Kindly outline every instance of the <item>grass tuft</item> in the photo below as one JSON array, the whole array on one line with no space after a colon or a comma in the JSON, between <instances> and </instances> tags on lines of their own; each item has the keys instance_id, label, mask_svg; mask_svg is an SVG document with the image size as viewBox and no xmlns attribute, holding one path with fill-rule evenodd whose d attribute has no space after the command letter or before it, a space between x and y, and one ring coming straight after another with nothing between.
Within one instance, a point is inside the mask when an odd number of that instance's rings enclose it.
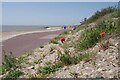
<instances>
[{"instance_id":1,"label":"grass tuft","mask_svg":"<svg viewBox=\"0 0 120 80\"><path fill-rule=\"evenodd\" d=\"M17 80L19 76L23 74L24 73L18 70L14 70L10 71L6 77L2 79L5 80Z\"/></svg>"},{"instance_id":2,"label":"grass tuft","mask_svg":"<svg viewBox=\"0 0 120 80\"><path fill-rule=\"evenodd\" d=\"M3 61L1 68L2 66L2 74L5 74L7 72L9 73L2 79L5 80L16 80L19 76L23 74L24 73L16 69L18 68L20 63L22 63L24 59L22 57L17 59L12 55L12 52L10 52L10 55L6 55L4 50L4 54Z\"/></svg>"},{"instance_id":3,"label":"grass tuft","mask_svg":"<svg viewBox=\"0 0 120 80\"><path fill-rule=\"evenodd\" d=\"M40 75L43 79L43 77L47 77L49 74L53 73L58 70L60 69L58 68L61 68L63 66L61 62L58 62L54 64L48 63L43 67L38 69L38 73L42 75Z\"/></svg>"},{"instance_id":4,"label":"grass tuft","mask_svg":"<svg viewBox=\"0 0 120 80\"><path fill-rule=\"evenodd\" d=\"M96 54L92 52L90 53L86 53L81 55L79 54L75 56L70 56L68 53L64 54L63 54L59 52L58 54L60 55L58 57L59 59L63 65L70 65L79 63L81 61L88 61L92 59L92 57Z\"/></svg>"},{"instance_id":5,"label":"grass tuft","mask_svg":"<svg viewBox=\"0 0 120 80\"><path fill-rule=\"evenodd\" d=\"M11 52L10 55L7 55L5 53L3 59L4 57L4 62L2 64L2 72L3 74L8 71L12 69L11 68L15 69L17 66L18 62L14 56L13 56Z\"/></svg>"}]
</instances>

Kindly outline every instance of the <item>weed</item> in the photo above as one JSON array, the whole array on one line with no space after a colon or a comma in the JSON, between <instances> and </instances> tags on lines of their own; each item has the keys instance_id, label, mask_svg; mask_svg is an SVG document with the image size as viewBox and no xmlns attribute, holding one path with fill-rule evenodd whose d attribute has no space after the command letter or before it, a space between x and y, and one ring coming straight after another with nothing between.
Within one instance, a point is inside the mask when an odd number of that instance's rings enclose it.
<instances>
[{"instance_id":1,"label":"weed","mask_svg":"<svg viewBox=\"0 0 120 80\"><path fill-rule=\"evenodd\" d=\"M90 53L86 53L82 55L78 55L77 59L78 57L78 60L82 61L86 61L86 62L92 59L95 55L96 54L92 52Z\"/></svg>"},{"instance_id":2,"label":"weed","mask_svg":"<svg viewBox=\"0 0 120 80\"><path fill-rule=\"evenodd\" d=\"M11 68L15 69L17 66L18 62L14 56L13 56L11 52L10 55L8 55L4 54L4 62L2 64L3 70L2 68L2 73L6 73L4 72L11 70Z\"/></svg>"},{"instance_id":3,"label":"weed","mask_svg":"<svg viewBox=\"0 0 120 80\"><path fill-rule=\"evenodd\" d=\"M21 56L17 58L16 57L17 60L18 65L19 64L24 63L27 61L26 56Z\"/></svg>"},{"instance_id":4,"label":"weed","mask_svg":"<svg viewBox=\"0 0 120 80\"><path fill-rule=\"evenodd\" d=\"M6 77L2 79L5 80L15 80L24 73L18 70L13 70L11 71L10 71Z\"/></svg>"},{"instance_id":5,"label":"weed","mask_svg":"<svg viewBox=\"0 0 120 80\"><path fill-rule=\"evenodd\" d=\"M91 52L92 53L86 53L81 55L79 54L75 56L73 56L71 57L68 53L62 54L59 50L58 57L59 59L63 65L67 65L76 64L80 62L81 61L86 61L86 62L92 59L92 58L95 54Z\"/></svg>"},{"instance_id":6,"label":"weed","mask_svg":"<svg viewBox=\"0 0 120 80\"><path fill-rule=\"evenodd\" d=\"M54 72L58 70L59 67L60 69L61 65L62 64L57 63L59 64L53 64L55 65L50 64L45 66L45 67L42 68L42 72L45 76L45 74L49 74Z\"/></svg>"},{"instance_id":7,"label":"weed","mask_svg":"<svg viewBox=\"0 0 120 80\"><path fill-rule=\"evenodd\" d=\"M4 62L2 64L2 74L5 74L7 72L9 73L5 76L6 77L2 79L5 80L16 80L19 76L23 74L24 73L16 69L21 66L18 65L22 63L25 61L25 57L23 57L15 58L12 54L11 52L10 55L6 55L4 51L4 56L3 60Z\"/></svg>"},{"instance_id":8,"label":"weed","mask_svg":"<svg viewBox=\"0 0 120 80\"><path fill-rule=\"evenodd\" d=\"M58 69L62 67L62 63L58 62L59 63L51 64L52 63L46 64L43 68L39 68L38 71L40 74L41 72L41 77L46 77L50 74L58 70L60 70Z\"/></svg>"}]
</instances>

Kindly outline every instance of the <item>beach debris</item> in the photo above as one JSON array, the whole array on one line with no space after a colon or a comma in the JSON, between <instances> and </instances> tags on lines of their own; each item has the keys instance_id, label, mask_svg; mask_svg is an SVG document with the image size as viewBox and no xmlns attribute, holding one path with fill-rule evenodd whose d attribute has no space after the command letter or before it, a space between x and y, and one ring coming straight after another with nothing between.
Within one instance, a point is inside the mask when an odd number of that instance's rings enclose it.
<instances>
[{"instance_id":1,"label":"beach debris","mask_svg":"<svg viewBox=\"0 0 120 80\"><path fill-rule=\"evenodd\" d=\"M65 40L65 38L60 38L60 40L63 44Z\"/></svg>"}]
</instances>

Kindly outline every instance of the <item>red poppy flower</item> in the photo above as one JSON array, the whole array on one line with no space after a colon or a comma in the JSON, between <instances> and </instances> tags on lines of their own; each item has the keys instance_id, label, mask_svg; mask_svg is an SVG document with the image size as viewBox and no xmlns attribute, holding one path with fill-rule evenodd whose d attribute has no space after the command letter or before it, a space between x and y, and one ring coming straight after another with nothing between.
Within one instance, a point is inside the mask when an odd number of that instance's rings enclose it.
<instances>
[{"instance_id":1,"label":"red poppy flower","mask_svg":"<svg viewBox=\"0 0 120 80\"><path fill-rule=\"evenodd\" d=\"M100 36L103 37L105 36L106 32L100 32Z\"/></svg>"},{"instance_id":2,"label":"red poppy flower","mask_svg":"<svg viewBox=\"0 0 120 80\"><path fill-rule=\"evenodd\" d=\"M60 40L63 44L65 40L65 38L60 38Z\"/></svg>"}]
</instances>

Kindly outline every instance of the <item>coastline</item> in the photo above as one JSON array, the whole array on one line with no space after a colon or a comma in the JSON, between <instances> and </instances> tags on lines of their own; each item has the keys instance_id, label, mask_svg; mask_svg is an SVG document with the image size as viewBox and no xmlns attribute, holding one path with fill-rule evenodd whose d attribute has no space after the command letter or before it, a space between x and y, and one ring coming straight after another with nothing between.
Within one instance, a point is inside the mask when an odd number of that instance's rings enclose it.
<instances>
[{"instance_id":1,"label":"coastline","mask_svg":"<svg viewBox=\"0 0 120 80\"><path fill-rule=\"evenodd\" d=\"M0 42L4 41L17 36L22 35L34 33L43 32L47 32L61 30L63 28L60 27L51 27L49 28L36 30L26 31L16 31L12 32L14 31L10 32L0 32Z\"/></svg>"}]
</instances>

